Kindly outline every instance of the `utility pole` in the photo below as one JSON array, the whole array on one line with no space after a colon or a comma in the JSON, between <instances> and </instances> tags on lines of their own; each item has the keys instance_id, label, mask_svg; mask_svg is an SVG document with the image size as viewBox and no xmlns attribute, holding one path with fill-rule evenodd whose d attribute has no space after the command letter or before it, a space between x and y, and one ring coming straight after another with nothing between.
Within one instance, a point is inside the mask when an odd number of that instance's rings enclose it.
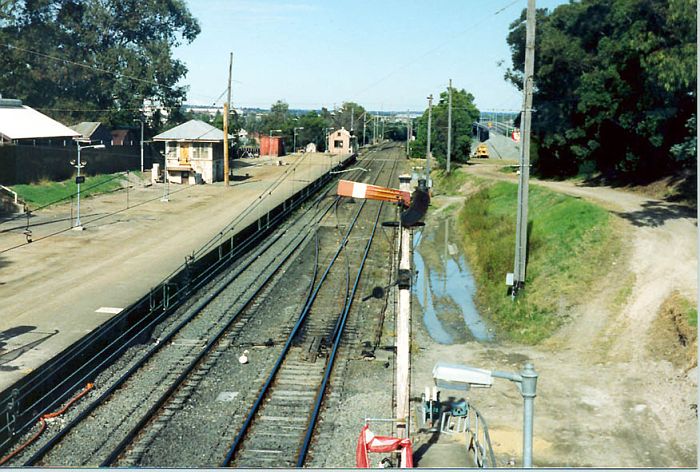
<instances>
[{"instance_id":1,"label":"utility pole","mask_svg":"<svg viewBox=\"0 0 700 472\"><path fill-rule=\"evenodd\" d=\"M410 337L411 315L411 282L412 278L411 263L412 244L411 229L400 225L399 248L398 304L396 320L396 402L397 436L404 438L409 437L410 401ZM411 175L399 175L400 191L410 191Z\"/></svg>"},{"instance_id":2,"label":"utility pole","mask_svg":"<svg viewBox=\"0 0 700 472\"><path fill-rule=\"evenodd\" d=\"M431 125L432 103L433 97L432 94L427 97L428 101L429 109L427 133L427 139L426 162L426 183L429 189L431 187L430 170L431 144Z\"/></svg>"},{"instance_id":3,"label":"utility pole","mask_svg":"<svg viewBox=\"0 0 700 472\"><path fill-rule=\"evenodd\" d=\"M351 110L351 118L350 131L352 132L354 129L354 107L352 107Z\"/></svg>"},{"instance_id":4,"label":"utility pole","mask_svg":"<svg viewBox=\"0 0 700 472\"><path fill-rule=\"evenodd\" d=\"M231 51L230 56L229 70L228 91L227 101L224 105L223 127L224 137L224 185L229 186L229 153L228 130L228 123L229 111L231 96L231 86L232 64L233 56Z\"/></svg>"},{"instance_id":5,"label":"utility pole","mask_svg":"<svg viewBox=\"0 0 700 472\"><path fill-rule=\"evenodd\" d=\"M410 110L407 110L406 125L406 157L409 158L410 150Z\"/></svg>"},{"instance_id":6,"label":"utility pole","mask_svg":"<svg viewBox=\"0 0 700 472\"><path fill-rule=\"evenodd\" d=\"M448 114L447 145L446 168L447 175L450 173L451 151L451 144L452 122L452 81L453 80L449 79L448 94Z\"/></svg>"},{"instance_id":7,"label":"utility pole","mask_svg":"<svg viewBox=\"0 0 700 472\"><path fill-rule=\"evenodd\" d=\"M366 145L366 122L367 120L366 111L363 120L363 146Z\"/></svg>"},{"instance_id":8,"label":"utility pole","mask_svg":"<svg viewBox=\"0 0 700 472\"><path fill-rule=\"evenodd\" d=\"M524 285L525 281L527 250L528 193L530 167L529 162L533 84L535 35L535 0L528 0L526 31L526 43L524 77L524 102L522 114L522 140L521 151L516 230L516 238L514 272L512 291L513 298Z\"/></svg>"}]
</instances>

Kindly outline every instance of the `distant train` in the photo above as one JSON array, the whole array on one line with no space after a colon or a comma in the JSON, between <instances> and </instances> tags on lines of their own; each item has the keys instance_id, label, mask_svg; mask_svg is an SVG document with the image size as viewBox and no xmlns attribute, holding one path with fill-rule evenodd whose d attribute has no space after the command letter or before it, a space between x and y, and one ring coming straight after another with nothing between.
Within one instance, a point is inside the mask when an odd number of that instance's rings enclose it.
<instances>
[{"instance_id":1,"label":"distant train","mask_svg":"<svg viewBox=\"0 0 700 472\"><path fill-rule=\"evenodd\" d=\"M480 143L489 139L489 129L487 125L475 122L472 126L472 136L477 138Z\"/></svg>"}]
</instances>

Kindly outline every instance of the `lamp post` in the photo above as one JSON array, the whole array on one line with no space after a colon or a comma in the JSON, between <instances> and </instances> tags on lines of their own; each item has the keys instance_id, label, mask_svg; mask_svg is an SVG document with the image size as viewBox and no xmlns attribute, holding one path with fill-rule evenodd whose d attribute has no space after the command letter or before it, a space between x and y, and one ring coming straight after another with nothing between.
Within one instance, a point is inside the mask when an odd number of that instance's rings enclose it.
<instances>
[{"instance_id":1,"label":"lamp post","mask_svg":"<svg viewBox=\"0 0 700 472\"><path fill-rule=\"evenodd\" d=\"M77 215L75 224L72 229L75 230L82 231L83 229L80 218L80 203L81 183L85 180L81 175L81 170L86 164L86 162L81 161L81 149L103 149L107 146L103 144L81 146L80 141L76 141L77 149L77 161L71 161L71 163L77 170L76 182L77 186Z\"/></svg>"},{"instance_id":2,"label":"lamp post","mask_svg":"<svg viewBox=\"0 0 700 472\"><path fill-rule=\"evenodd\" d=\"M302 130L305 128L303 127L294 127L293 132L293 151L295 154L296 150L296 142L297 130Z\"/></svg>"},{"instance_id":3,"label":"lamp post","mask_svg":"<svg viewBox=\"0 0 700 472\"><path fill-rule=\"evenodd\" d=\"M144 121L141 119L136 119L135 122L140 122L140 132L141 130L140 139L140 170L142 174L144 171L144 147L143 149L144 141Z\"/></svg>"},{"instance_id":4,"label":"lamp post","mask_svg":"<svg viewBox=\"0 0 700 472\"><path fill-rule=\"evenodd\" d=\"M494 378L506 379L516 384L523 398L524 405L523 414L523 468L532 468L534 401L536 390L538 375L534 368L533 364L529 362L525 363L522 372L514 373L498 371L492 371L461 365L447 364L438 362L433 369L433 377L437 387L468 391L470 387L491 387Z\"/></svg>"},{"instance_id":5,"label":"lamp post","mask_svg":"<svg viewBox=\"0 0 700 472\"><path fill-rule=\"evenodd\" d=\"M271 142L272 134L273 132L277 133L281 133L283 131L280 129L272 130L272 128L269 132L269 141L268 156L271 156L272 154L272 140Z\"/></svg>"}]
</instances>

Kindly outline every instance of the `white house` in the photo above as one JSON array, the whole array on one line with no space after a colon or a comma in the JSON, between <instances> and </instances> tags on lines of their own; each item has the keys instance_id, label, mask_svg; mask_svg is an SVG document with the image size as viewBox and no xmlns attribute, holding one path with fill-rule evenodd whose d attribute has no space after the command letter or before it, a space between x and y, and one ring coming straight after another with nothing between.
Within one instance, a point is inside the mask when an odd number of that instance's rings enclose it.
<instances>
[{"instance_id":1,"label":"white house","mask_svg":"<svg viewBox=\"0 0 700 472\"><path fill-rule=\"evenodd\" d=\"M169 182L196 184L195 174L200 174L203 181L207 183L223 180L223 145L224 135L222 131L200 120L191 120L153 137L153 141L165 142L165 157Z\"/></svg>"}]
</instances>

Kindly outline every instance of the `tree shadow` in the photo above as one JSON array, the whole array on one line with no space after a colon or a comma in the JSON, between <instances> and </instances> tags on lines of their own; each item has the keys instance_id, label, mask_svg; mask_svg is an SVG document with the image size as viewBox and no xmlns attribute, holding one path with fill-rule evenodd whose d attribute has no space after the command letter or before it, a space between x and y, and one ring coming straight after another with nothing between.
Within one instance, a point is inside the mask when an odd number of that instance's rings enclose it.
<instances>
[{"instance_id":1,"label":"tree shadow","mask_svg":"<svg viewBox=\"0 0 700 472\"><path fill-rule=\"evenodd\" d=\"M662 202L648 201L642 204L642 209L637 211L627 212L613 212L617 215L631 222L634 226L641 227L657 227L661 226L670 220L685 218L694 218L695 212L689 207L684 205Z\"/></svg>"},{"instance_id":2,"label":"tree shadow","mask_svg":"<svg viewBox=\"0 0 700 472\"><path fill-rule=\"evenodd\" d=\"M35 331L36 326L20 325L22 326L13 327L0 332L0 371L9 371L18 370L19 367L6 365L20 357L25 353L43 343L50 338L59 333L59 330L49 333ZM9 340L29 333L41 335L38 339L35 339L8 350L4 349Z\"/></svg>"}]
</instances>

